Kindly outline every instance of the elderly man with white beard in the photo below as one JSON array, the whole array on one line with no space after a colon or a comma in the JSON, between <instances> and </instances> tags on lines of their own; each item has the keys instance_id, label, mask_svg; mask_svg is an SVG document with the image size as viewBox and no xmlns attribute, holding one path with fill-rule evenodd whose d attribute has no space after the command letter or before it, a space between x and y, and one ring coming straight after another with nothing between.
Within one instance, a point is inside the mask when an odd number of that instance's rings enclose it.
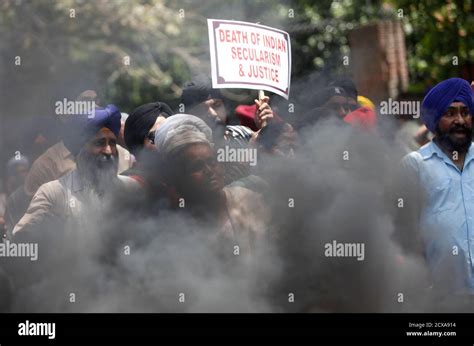
<instances>
[{"instance_id":1,"label":"elderly man with white beard","mask_svg":"<svg viewBox=\"0 0 474 346\"><path fill-rule=\"evenodd\" d=\"M82 146L76 158L77 168L71 172L58 179L42 185L35 194L25 214L13 229L13 240L28 238L32 236L41 238L42 234L37 234L39 230L43 230L42 223L52 219L56 221L63 222L67 229L72 229L67 225L75 224L74 232L84 233L88 230L80 225L84 220L89 219L94 215L88 215L100 210L117 189L128 189L135 191L140 189L139 185L133 179L123 176L117 175L118 158L117 139L120 129L121 113L115 108L107 108L102 111L96 110L93 117L79 117L76 123L81 134L81 140Z\"/></svg>"}]
</instances>

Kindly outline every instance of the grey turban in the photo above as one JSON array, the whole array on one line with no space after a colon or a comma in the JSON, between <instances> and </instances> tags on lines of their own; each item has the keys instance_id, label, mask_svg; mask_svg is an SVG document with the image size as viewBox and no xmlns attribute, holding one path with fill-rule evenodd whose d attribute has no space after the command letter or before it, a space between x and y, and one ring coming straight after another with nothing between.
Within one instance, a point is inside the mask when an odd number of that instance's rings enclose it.
<instances>
[{"instance_id":1,"label":"grey turban","mask_svg":"<svg viewBox=\"0 0 474 346\"><path fill-rule=\"evenodd\" d=\"M155 133L155 145L158 151L165 154L169 154L179 148L188 144L203 143L212 145L212 131L204 121L195 116L187 114L176 114L167 118Z\"/></svg>"}]
</instances>

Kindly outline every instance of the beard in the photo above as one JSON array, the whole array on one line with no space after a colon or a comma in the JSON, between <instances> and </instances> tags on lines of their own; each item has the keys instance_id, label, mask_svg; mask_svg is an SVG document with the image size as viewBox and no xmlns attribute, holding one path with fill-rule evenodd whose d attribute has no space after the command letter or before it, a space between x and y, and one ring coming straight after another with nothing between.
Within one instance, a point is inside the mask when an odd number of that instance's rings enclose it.
<instances>
[{"instance_id":1,"label":"beard","mask_svg":"<svg viewBox=\"0 0 474 346\"><path fill-rule=\"evenodd\" d=\"M86 188L95 191L98 195L102 195L111 190L115 187L118 181L117 173L118 169L118 156L107 155L105 154L94 155L87 152L86 150L82 149L77 156L77 168L81 177L82 182Z\"/></svg>"},{"instance_id":2,"label":"beard","mask_svg":"<svg viewBox=\"0 0 474 346\"><path fill-rule=\"evenodd\" d=\"M439 143L450 151L456 151L462 153L467 152L472 142L473 135L472 132L472 128L467 127L463 125L455 125L446 132L441 132L438 126L436 132L436 137ZM456 137L456 133L460 132L466 135L463 137Z\"/></svg>"}]
</instances>

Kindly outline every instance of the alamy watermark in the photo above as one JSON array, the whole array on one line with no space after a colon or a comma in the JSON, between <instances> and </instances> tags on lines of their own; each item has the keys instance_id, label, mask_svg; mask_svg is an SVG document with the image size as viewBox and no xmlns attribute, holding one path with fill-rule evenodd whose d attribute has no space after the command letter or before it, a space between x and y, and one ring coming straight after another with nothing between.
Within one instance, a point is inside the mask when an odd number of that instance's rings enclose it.
<instances>
[{"instance_id":1,"label":"alamy watermark","mask_svg":"<svg viewBox=\"0 0 474 346\"><path fill-rule=\"evenodd\" d=\"M96 105L94 101L74 101L68 100L65 98L61 101L55 102L55 113L58 115L86 115L90 118L95 118L95 111Z\"/></svg>"},{"instance_id":2,"label":"alamy watermark","mask_svg":"<svg viewBox=\"0 0 474 346\"><path fill-rule=\"evenodd\" d=\"M44 323L30 322L28 319L24 322L18 324L18 336L46 336L50 339L55 339L55 322Z\"/></svg>"},{"instance_id":3,"label":"alamy watermark","mask_svg":"<svg viewBox=\"0 0 474 346\"><path fill-rule=\"evenodd\" d=\"M217 162L232 162L249 163L250 166L255 166L257 163L257 148L236 148L230 147L226 145L222 148L217 149Z\"/></svg>"},{"instance_id":4,"label":"alamy watermark","mask_svg":"<svg viewBox=\"0 0 474 346\"><path fill-rule=\"evenodd\" d=\"M36 261L38 258L38 243L15 243L8 240L4 240L4 242L0 242L0 257L29 257L31 261Z\"/></svg>"},{"instance_id":5,"label":"alamy watermark","mask_svg":"<svg viewBox=\"0 0 474 346\"><path fill-rule=\"evenodd\" d=\"M332 243L325 243L325 257L356 257L358 261L363 261L365 257L365 243L339 243L335 240L333 240Z\"/></svg>"},{"instance_id":6,"label":"alamy watermark","mask_svg":"<svg viewBox=\"0 0 474 346\"><path fill-rule=\"evenodd\" d=\"M420 101L397 101L390 98L386 101L380 102L380 114L385 115L409 115L416 119L420 117Z\"/></svg>"}]
</instances>

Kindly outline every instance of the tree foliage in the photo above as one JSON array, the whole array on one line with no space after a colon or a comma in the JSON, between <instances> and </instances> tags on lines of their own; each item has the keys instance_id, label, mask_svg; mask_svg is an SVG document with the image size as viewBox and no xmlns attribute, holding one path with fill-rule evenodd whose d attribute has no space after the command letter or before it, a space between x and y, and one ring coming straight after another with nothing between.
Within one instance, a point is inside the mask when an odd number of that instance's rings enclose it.
<instances>
[{"instance_id":1,"label":"tree foliage","mask_svg":"<svg viewBox=\"0 0 474 346\"><path fill-rule=\"evenodd\" d=\"M83 89L96 88L107 101L112 101L129 111L139 104L159 99L177 105L183 83L198 74L210 74L206 18L230 19L261 23L288 31L292 38L293 61L293 81L314 72L319 73L348 72L341 62L343 56L349 54L347 35L355 27L384 19L402 20L407 34L408 63L412 82L422 85L454 75L459 75L459 67L471 64L474 59L474 35L473 0L430 1L392 0L230 0L226 1L156 0L127 1L123 0L5 0L0 3L0 58L2 62L0 73L2 92L2 110L9 115L14 110L21 113L46 112L45 105L62 97L73 97ZM21 57L21 66L15 66L14 61L17 56ZM458 66L452 64L454 55L458 58ZM26 103L19 102L26 98L30 101Z\"/></svg>"}]
</instances>

